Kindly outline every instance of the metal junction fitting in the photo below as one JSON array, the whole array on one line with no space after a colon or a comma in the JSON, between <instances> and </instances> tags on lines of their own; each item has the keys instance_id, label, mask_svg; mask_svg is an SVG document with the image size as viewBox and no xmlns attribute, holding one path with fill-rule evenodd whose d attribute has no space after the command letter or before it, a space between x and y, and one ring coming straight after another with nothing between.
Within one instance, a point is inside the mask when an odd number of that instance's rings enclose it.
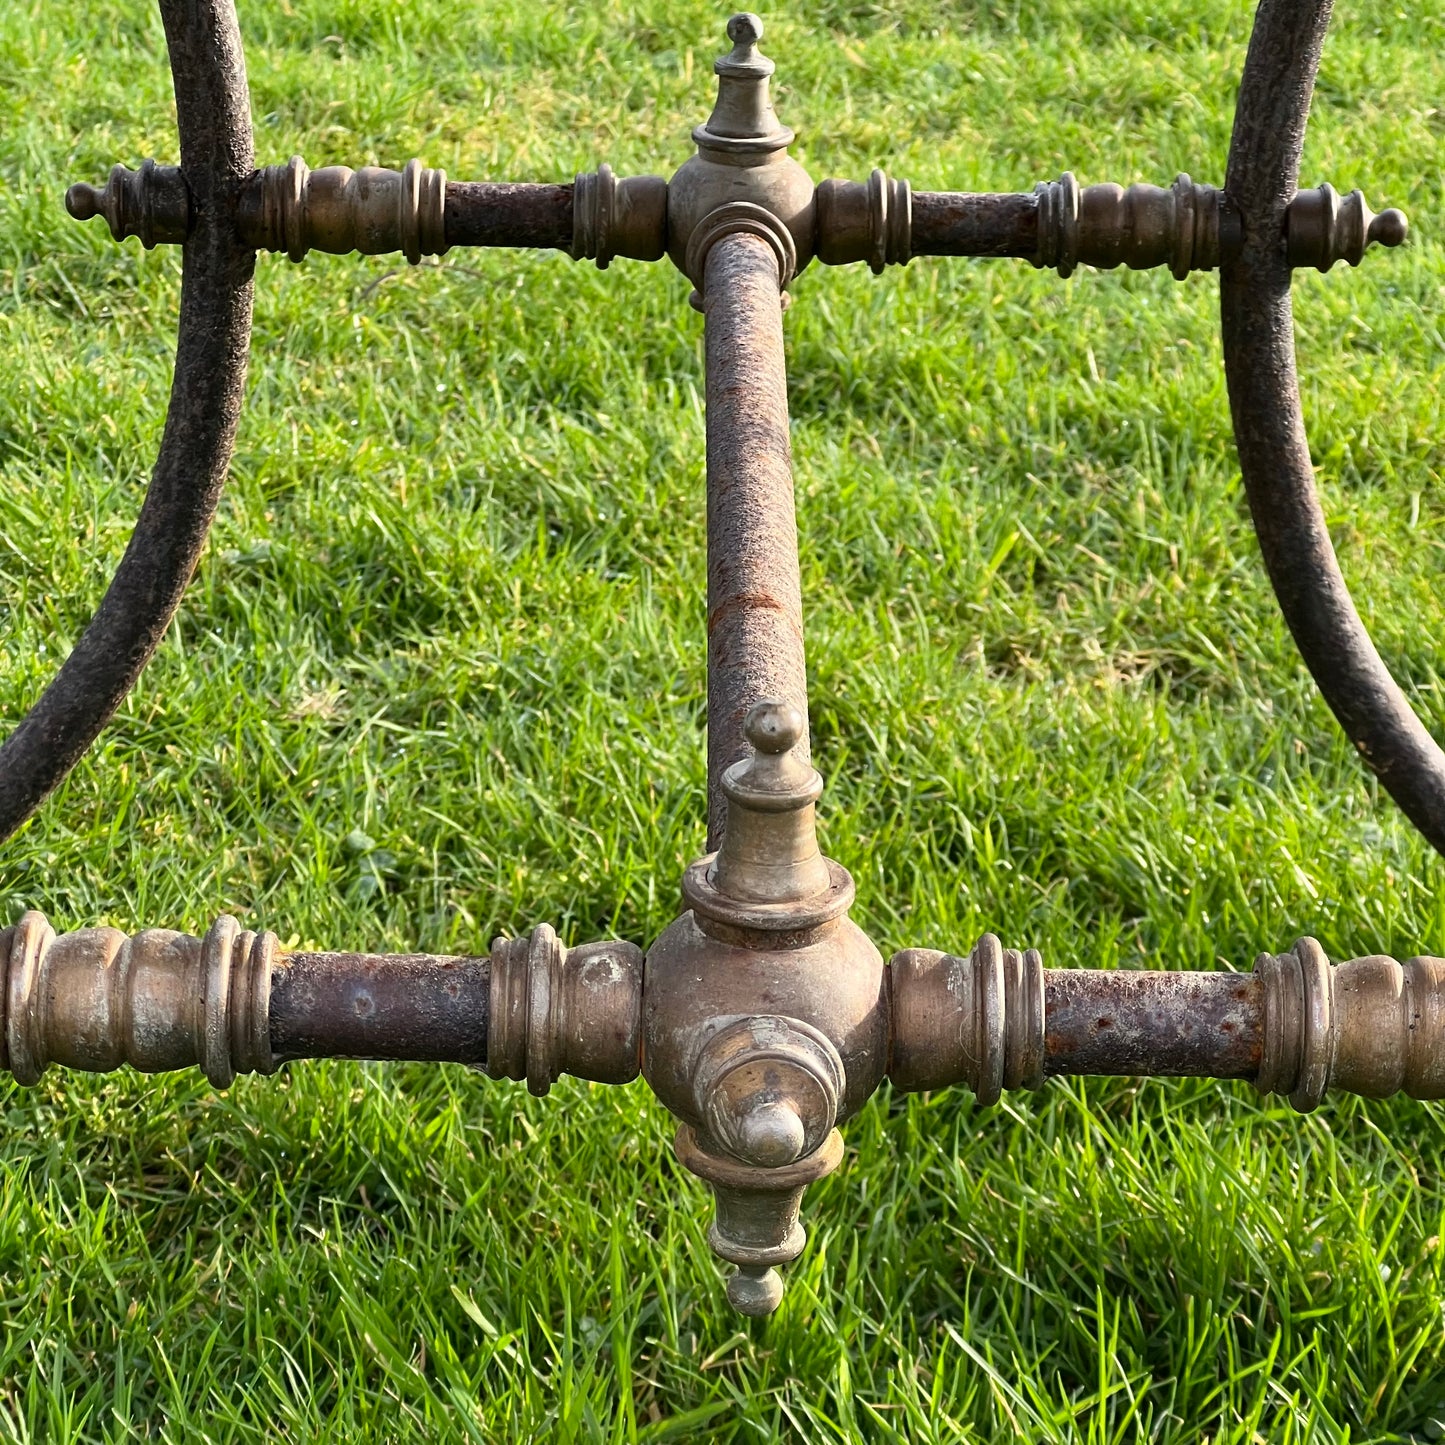
<instances>
[{"instance_id":1,"label":"metal junction fitting","mask_svg":"<svg viewBox=\"0 0 1445 1445\"><path fill-rule=\"evenodd\" d=\"M1124 265L1136 269L1167 265L1175 279L1184 279L1190 272L1216 269L1222 256L1238 248L1240 237L1238 217L1221 192L1181 173L1168 190L1140 183L1125 189L1111 182L1080 188L1072 173L1066 171L1060 180L1040 183L1036 188L1038 203L1036 266L1055 268L1061 277L1069 277L1079 263L1106 269Z\"/></svg>"},{"instance_id":2,"label":"metal junction fitting","mask_svg":"<svg viewBox=\"0 0 1445 1445\"><path fill-rule=\"evenodd\" d=\"M577 260L593 260L599 269L606 270L613 259L620 256L649 261L661 259L666 250L667 226L667 181L659 176L617 178L610 165L603 164L594 172L580 173L575 178L573 200L573 239L570 254Z\"/></svg>"},{"instance_id":3,"label":"metal junction fitting","mask_svg":"<svg viewBox=\"0 0 1445 1445\"><path fill-rule=\"evenodd\" d=\"M726 29L734 50L714 63L719 85L711 118L692 132L697 151L669 181L667 201L667 254L702 293L708 251L719 237L742 229L763 237L778 253L781 290L807 265L814 252L814 185L804 168L787 153L795 132L779 123L770 98L770 79L776 66L757 50L764 30L759 17L743 12L730 18Z\"/></svg>"},{"instance_id":4,"label":"metal junction fitting","mask_svg":"<svg viewBox=\"0 0 1445 1445\"><path fill-rule=\"evenodd\" d=\"M878 1087L888 1060L887 976L877 948L845 915L855 893L850 875L818 850L813 815L822 780L794 751L803 737L803 714L785 701L765 700L749 710L744 729L751 751L725 771L726 823L721 848L688 868L682 887L689 908L654 944L646 957L643 1071L655 1093L682 1123L675 1146L680 1161L714 1188L718 1213L709 1243L738 1269L728 1284L729 1299L744 1313L761 1314L776 1308L783 1290L775 1267L796 1257L805 1242L797 1211L805 1185L832 1170L842 1155L836 1126L855 1114Z\"/></svg>"}]
</instances>

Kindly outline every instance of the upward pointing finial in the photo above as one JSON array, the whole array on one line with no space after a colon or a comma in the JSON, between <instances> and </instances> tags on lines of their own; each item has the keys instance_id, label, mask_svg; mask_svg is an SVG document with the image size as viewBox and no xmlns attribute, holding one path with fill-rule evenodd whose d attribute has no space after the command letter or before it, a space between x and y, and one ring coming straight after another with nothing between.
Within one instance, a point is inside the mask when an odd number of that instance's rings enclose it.
<instances>
[{"instance_id":1,"label":"upward pointing finial","mask_svg":"<svg viewBox=\"0 0 1445 1445\"><path fill-rule=\"evenodd\" d=\"M725 770L722 785L729 801L727 826L711 880L719 893L736 901L778 903L812 899L828 893L832 878L816 841L814 806L823 788L820 775L792 751L805 736L806 721L800 709L784 701L768 699L756 703L745 718L744 733L754 752Z\"/></svg>"},{"instance_id":2,"label":"upward pointing finial","mask_svg":"<svg viewBox=\"0 0 1445 1445\"><path fill-rule=\"evenodd\" d=\"M717 101L708 122L694 131L694 138L701 149L727 152L739 155L757 155L760 161L788 146L794 138L792 131L781 125L771 103L769 81L775 69L774 63L760 53L758 46L763 34L763 23L755 13L741 12L733 15L726 26L733 50L715 61L714 70L719 78Z\"/></svg>"},{"instance_id":3,"label":"upward pointing finial","mask_svg":"<svg viewBox=\"0 0 1445 1445\"><path fill-rule=\"evenodd\" d=\"M757 48L764 32L763 23L760 17L750 12L741 12L732 16L727 25L727 35L734 45L733 52L715 61L715 72L719 74L734 74L771 75L775 68L774 63L761 55Z\"/></svg>"}]
</instances>

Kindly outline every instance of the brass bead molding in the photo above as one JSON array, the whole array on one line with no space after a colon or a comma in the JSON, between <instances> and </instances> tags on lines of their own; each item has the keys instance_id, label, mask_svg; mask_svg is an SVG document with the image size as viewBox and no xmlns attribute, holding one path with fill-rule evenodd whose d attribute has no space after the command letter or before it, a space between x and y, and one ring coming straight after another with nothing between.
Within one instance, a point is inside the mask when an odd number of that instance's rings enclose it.
<instances>
[{"instance_id":1,"label":"brass bead molding","mask_svg":"<svg viewBox=\"0 0 1445 1445\"><path fill-rule=\"evenodd\" d=\"M104 1073L127 1064L147 1074L198 1066L217 1089L229 1086L238 1074L274 1072L269 1036L270 983L277 942L272 934L245 932L233 918L222 916L203 939L158 929L129 936L108 927L57 935L40 913L32 911L0 936L0 960L5 966L3 1043L0 1062L21 1084L35 1084L51 1064Z\"/></svg>"},{"instance_id":2,"label":"brass bead molding","mask_svg":"<svg viewBox=\"0 0 1445 1445\"><path fill-rule=\"evenodd\" d=\"M1039 1088L1044 1080L1045 1042L1044 969L1039 951L1005 949L995 935L986 933L966 958L917 948L893 956L889 966L892 1030L888 1071L890 1080L900 1089L918 1091L961 1082L971 1089L983 1105L997 1102L1003 1089Z\"/></svg>"},{"instance_id":3,"label":"brass bead molding","mask_svg":"<svg viewBox=\"0 0 1445 1445\"><path fill-rule=\"evenodd\" d=\"M1330 1087L1378 1099L1402 1092L1418 1100L1445 1098L1445 959L1418 956L1401 963L1384 956L1366 956L1332 967L1317 941L1304 937L1287 954L1261 955L1254 970L1264 983L1263 1054L1256 1084L1260 1091L1286 1094L1295 1108L1305 1113L1317 1107Z\"/></svg>"},{"instance_id":4,"label":"brass bead molding","mask_svg":"<svg viewBox=\"0 0 1445 1445\"><path fill-rule=\"evenodd\" d=\"M563 1072L598 1082L621 1084L636 1078L640 1067L643 954L634 944L613 940L566 949L550 926L542 924L529 935L494 942L491 955L490 1018L487 1047L487 1072L496 1078L525 1079L532 1095L544 1096Z\"/></svg>"},{"instance_id":5,"label":"brass bead molding","mask_svg":"<svg viewBox=\"0 0 1445 1445\"><path fill-rule=\"evenodd\" d=\"M1390 248L1401 246L1408 237L1408 220L1403 212L1392 207L1376 215L1367 205L1362 191L1356 188L1343 198L1328 182L1314 189L1299 192L1289 206L1286 219L1287 256L1292 267L1312 266L1325 273L1340 259L1358 267L1368 246L1377 244Z\"/></svg>"},{"instance_id":6,"label":"brass bead molding","mask_svg":"<svg viewBox=\"0 0 1445 1445\"><path fill-rule=\"evenodd\" d=\"M827 266L866 261L874 274L881 274L888 265L906 265L911 258L912 200L909 182L891 178L881 169L874 169L866 183L827 179L819 184L816 194L817 232L817 256Z\"/></svg>"},{"instance_id":7,"label":"brass bead molding","mask_svg":"<svg viewBox=\"0 0 1445 1445\"><path fill-rule=\"evenodd\" d=\"M665 254L667 241L667 181L659 176L617 178L610 165L603 164L594 172L578 173L574 181L573 240L571 254L575 260L594 260L598 269L605 270L618 256L648 261L658 260Z\"/></svg>"},{"instance_id":8,"label":"brass bead molding","mask_svg":"<svg viewBox=\"0 0 1445 1445\"><path fill-rule=\"evenodd\" d=\"M149 158L133 171L122 165L114 165L104 189L82 182L71 185L64 198L69 216L82 222L103 215L116 242L135 236L149 250L160 244L181 244L187 239L191 226L191 196L181 168L161 165Z\"/></svg>"},{"instance_id":9,"label":"brass bead molding","mask_svg":"<svg viewBox=\"0 0 1445 1445\"><path fill-rule=\"evenodd\" d=\"M448 250L445 228L446 173L411 159L401 172L372 166L356 170L338 165L313 171L296 155L286 165L264 168L244 191L237 221L245 241L259 250L282 252L298 263L312 250L333 254L379 255L400 252L413 265L425 256L440 256Z\"/></svg>"},{"instance_id":10,"label":"brass bead molding","mask_svg":"<svg viewBox=\"0 0 1445 1445\"><path fill-rule=\"evenodd\" d=\"M1111 182L1080 188L1073 174L1067 171L1060 180L1040 183L1035 190L1038 202L1038 239L1034 265L1055 268L1061 277L1069 277L1080 263L1107 270L1122 265L1136 270L1167 265L1176 279L1183 279L1193 271L1213 270L1239 243L1238 221L1222 192L1180 174L1169 189L1139 183L1126 189Z\"/></svg>"},{"instance_id":11,"label":"brass bead molding","mask_svg":"<svg viewBox=\"0 0 1445 1445\"><path fill-rule=\"evenodd\" d=\"M1072 173L1037 186L1037 244L1032 263L1069 277L1080 263L1105 270L1122 265L1135 269L1167 266L1180 281L1192 272L1214 270L1238 253L1243 239L1239 213L1226 193L1193 181L1182 172L1169 189L1139 183L1126 189L1110 182L1081 189ZM1296 194L1285 214L1286 255L1291 265L1328 271L1340 259L1357 266L1370 245L1400 246L1408 235L1408 219L1396 208L1373 214L1359 189L1342 198L1329 183Z\"/></svg>"}]
</instances>

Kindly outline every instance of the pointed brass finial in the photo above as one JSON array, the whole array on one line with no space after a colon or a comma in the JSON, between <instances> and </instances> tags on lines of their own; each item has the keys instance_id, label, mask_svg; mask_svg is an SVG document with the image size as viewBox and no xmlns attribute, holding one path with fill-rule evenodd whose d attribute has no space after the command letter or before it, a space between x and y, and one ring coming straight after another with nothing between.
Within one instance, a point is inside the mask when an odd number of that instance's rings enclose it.
<instances>
[{"instance_id":1,"label":"pointed brass finial","mask_svg":"<svg viewBox=\"0 0 1445 1445\"><path fill-rule=\"evenodd\" d=\"M1314 189L1297 192L1286 213L1287 258L1293 267L1313 266L1325 273L1340 259L1357 267L1369 246L1376 244L1389 248L1401 246L1408 236L1408 220L1403 212L1392 207L1376 215L1358 188L1343 197L1327 182Z\"/></svg>"},{"instance_id":2,"label":"pointed brass finial","mask_svg":"<svg viewBox=\"0 0 1445 1445\"><path fill-rule=\"evenodd\" d=\"M113 167L104 189L80 181L69 188L64 199L67 211L76 220L84 221L103 216L116 242L135 235L148 250L159 244L183 244L188 237L192 220L190 193L182 171L177 167L161 166L149 158L135 172L120 164Z\"/></svg>"},{"instance_id":3,"label":"pointed brass finial","mask_svg":"<svg viewBox=\"0 0 1445 1445\"><path fill-rule=\"evenodd\" d=\"M785 149L794 139L794 131L780 124L770 98L770 79L776 67L758 51L763 32L763 23L757 15L745 12L734 15L728 22L727 33L734 46L731 52L715 61L714 69L719 78L716 104L709 120L692 133L700 149L733 153L764 155Z\"/></svg>"},{"instance_id":4,"label":"pointed brass finial","mask_svg":"<svg viewBox=\"0 0 1445 1445\"><path fill-rule=\"evenodd\" d=\"M744 733L755 752L726 770L721 787L729 799L727 830L713 869L712 884L725 897L748 903L792 903L816 897L830 889L830 873L817 845L814 806L823 789L821 775L792 752L804 734L805 722L798 708L783 701L765 700L754 705L744 722Z\"/></svg>"}]
</instances>

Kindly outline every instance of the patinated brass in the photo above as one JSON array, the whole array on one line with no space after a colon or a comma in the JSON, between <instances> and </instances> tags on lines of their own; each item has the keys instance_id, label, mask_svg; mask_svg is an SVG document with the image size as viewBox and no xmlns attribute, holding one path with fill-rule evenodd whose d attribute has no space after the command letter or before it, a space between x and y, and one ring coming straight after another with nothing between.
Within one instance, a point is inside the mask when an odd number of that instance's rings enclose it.
<instances>
[{"instance_id":1,"label":"patinated brass","mask_svg":"<svg viewBox=\"0 0 1445 1445\"><path fill-rule=\"evenodd\" d=\"M550 926L541 925L529 935L495 941L492 948L486 1071L496 1077L526 1079L530 1093L543 1097L563 1072L600 1083L628 1083L639 1073L643 952L631 943L613 940L567 949Z\"/></svg>"},{"instance_id":2,"label":"patinated brass","mask_svg":"<svg viewBox=\"0 0 1445 1445\"><path fill-rule=\"evenodd\" d=\"M1418 957L1401 964L1385 956L1367 956L1332 967L1318 942L1304 937L1286 954L1260 956L1255 970L1263 981L1263 1054L1256 1083L1261 1092L1283 1093L1302 1113L1316 1109L1330 1087L1375 1098L1402 1092L1419 1099L1445 1098L1445 959Z\"/></svg>"},{"instance_id":3,"label":"patinated brass","mask_svg":"<svg viewBox=\"0 0 1445 1445\"><path fill-rule=\"evenodd\" d=\"M665 254L667 234L667 181L659 176L618 178L605 162L594 172L580 173L575 178L573 203L574 227L571 254L577 260L593 260L603 271L618 256L648 261L658 260Z\"/></svg>"},{"instance_id":4,"label":"patinated brass","mask_svg":"<svg viewBox=\"0 0 1445 1445\"><path fill-rule=\"evenodd\" d=\"M1376 244L1392 248L1402 245L1408 236L1408 222L1403 212L1392 207L1376 215L1367 204L1362 191L1355 189L1343 198L1328 182L1315 189L1298 192L1287 211L1287 252L1291 266L1312 266L1325 273L1340 259L1357 267L1369 246Z\"/></svg>"},{"instance_id":5,"label":"patinated brass","mask_svg":"<svg viewBox=\"0 0 1445 1445\"><path fill-rule=\"evenodd\" d=\"M911 257L912 193L908 181L889 178L882 169L874 169L866 183L827 179L819 184L816 191L817 257L824 264L835 265L866 261L875 275L880 273L889 265L906 265Z\"/></svg>"},{"instance_id":6,"label":"patinated brass","mask_svg":"<svg viewBox=\"0 0 1445 1445\"><path fill-rule=\"evenodd\" d=\"M750 710L745 731L753 752L726 772L727 824L720 852L693 865L684 877L684 897L691 906L648 951L644 989L644 1073L656 1094L687 1127L678 1135L679 1156L689 1169L715 1184L719 1214L711 1239L716 1252L740 1267L729 1286L730 1299L748 1314L774 1309L782 1289L772 1267L796 1256L803 1243L796 1216L804 1185L833 1167L836 1131L874 1093L886 1069L889 1031L887 982L881 954L845 913L854 891L846 871L819 853L813 811L823 785L817 773L792 754L804 731L800 710L782 701L764 700Z\"/></svg>"},{"instance_id":7,"label":"patinated brass","mask_svg":"<svg viewBox=\"0 0 1445 1445\"><path fill-rule=\"evenodd\" d=\"M41 914L31 911L9 933L5 963L3 1064L21 1084L35 1084L51 1063L103 1073L127 1064L147 1074L197 1066L217 1088L226 1088L239 1073L273 1073L269 1036L271 971L278 944L272 934L245 932L233 918L221 917L203 939L156 929L129 937L115 929L93 929L57 936Z\"/></svg>"},{"instance_id":8,"label":"patinated brass","mask_svg":"<svg viewBox=\"0 0 1445 1445\"><path fill-rule=\"evenodd\" d=\"M892 1020L888 1074L895 1087L916 1092L963 1080L984 1105L998 1101L1002 1089L1037 1088L1044 1082L1045 1038L1044 969L1039 951L1005 950L995 935L987 934L966 958L916 948L894 954L889 967Z\"/></svg>"},{"instance_id":9,"label":"patinated brass","mask_svg":"<svg viewBox=\"0 0 1445 1445\"><path fill-rule=\"evenodd\" d=\"M136 172L117 165L104 189L73 185L65 203L79 220L103 214L116 240L135 235L146 246L207 238L185 267L192 286L220 229L236 286L248 285L255 252L401 254L414 263L458 245L554 246L605 270L614 258L669 259L691 280L706 321L708 541L708 853L683 873L683 911L647 951L617 940L567 949L550 926L494 943L489 957L281 953L274 938L221 918L204 938L99 929L57 937L38 913L0 933L4 1010L0 1064L30 1084L53 1062L91 1070L200 1068L217 1087L299 1056L452 1059L545 1094L560 1074L624 1084L640 1072L678 1121L676 1156L715 1191L711 1248L735 1267L727 1294L746 1315L768 1314L783 1298L779 1272L805 1245L798 1214L806 1186L839 1165L844 1125L887 1078L904 1091L966 1084L984 1104L1057 1073L1204 1075L1248 1080L1308 1111L1331 1089L1445 1098L1445 959L1364 957L1333 967L1313 939L1258 960L1253 973L1046 969L1038 952L1006 949L989 933L966 955L907 948L888 963L852 919L853 877L819 848L815 816L823 780L812 766L781 312L787 288L815 255L827 265L867 263L875 273L923 255L1016 257L1070 276L1079 265L1222 272L1225 299L1288 280L1288 267L1358 264L1368 246L1403 243L1406 218L1324 185L1285 200L1268 165L1263 191L1232 152L1229 194L1179 175L1170 187L1078 184L1071 172L1022 194L923 193L875 168L866 181L812 180L789 151L795 135L776 116L758 16L732 16L711 117L691 132L697 151L672 177L620 177L605 163L565 184L456 183L414 159L401 170L289 164L253 170L243 88L227 45L221 79L182 103L183 130L207 130L218 83L233 104L223 178L146 161ZM183 306L183 352L192 368L218 346L213 313ZM209 429L163 460L194 454L218 491L226 448ZM1288 368L1267 329L1240 351L1269 386ZM1257 94L1242 111L1260 127L1275 98L1308 102L1300 87ZM1288 318L1274 303L1243 307L1243 329ZM1235 409L1242 456L1262 454L1248 443L1258 406ZM1281 455L1273 421L1262 439L1272 487ZM1260 532L1265 543L1310 531L1295 524ZM62 728L49 721L35 735L42 755ZM177 528L203 535L204 523L178 512ZM124 691L92 700L105 716Z\"/></svg>"},{"instance_id":10,"label":"patinated brass","mask_svg":"<svg viewBox=\"0 0 1445 1445\"><path fill-rule=\"evenodd\" d=\"M75 219L83 221L103 215L116 242L136 236L148 250L160 244L182 244L189 234L191 223L190 191L180 167L160 166L154 159L146 159L135 172L116 164L103 190L82 181L71 186L64 197L67 211Z\"/></svg>"},{"instance_id":11,"label":"patinated brass","mask_svg":"<svg viewBox=\"0 0 1445 1445\"><path fill-rule=\"evenodd\" d=\"M265 168L244 192L236 221L247 242L260 250L282 252L298 263L312 250L333 254L355 253L374 255L400 252L414 265L425 256L440 256L448 250L445 222L446 173L413 159L400 171L368 166L358 170L336 165L313 171L296 155L286 165Z\"/></svg>"},{"instance_id":12,"label":"patinated brass","mask_svg":"<svg viewBox=\"0 0 1445 1445\"><path fill-rule=\"evenodd\" d=\"M782 286L805 268L814 253L814 185L804 168L787 153L795 133L780 123L770 100L770 79L776 67L757 50L764 29L758 16L746 13L733 16L726 29L734 50L714 63L718 81L717 101L709 120L692 131L697 151L674 175L668 185L668 255L701 293L707 246L689 247L695 232L710 215L735 203L753 207L752 222L772 232L786 231L787 269Z\"/></svg>"}]
</instances>

